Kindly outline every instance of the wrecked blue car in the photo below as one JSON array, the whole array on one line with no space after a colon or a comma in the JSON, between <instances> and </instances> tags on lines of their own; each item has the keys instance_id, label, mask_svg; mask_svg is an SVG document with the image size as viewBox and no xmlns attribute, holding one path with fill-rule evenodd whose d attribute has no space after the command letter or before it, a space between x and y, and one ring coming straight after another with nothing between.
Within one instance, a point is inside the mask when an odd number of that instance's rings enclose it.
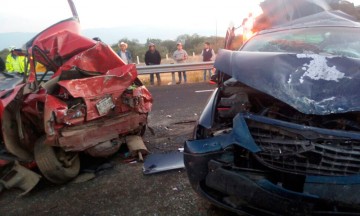
<instances>
[{"instance_id":1,"label":"wrecked blue car","mask_svg":"<svg viewBox=\"0 0 360 216\"><path fill-rule=\"evenodd\" d=\"M261 31L244 44L239 51L222 50L217 57L215 66L220 72L218 76L219 87L214 91L196 126L193 139L185 143L184 160L190 182L196 191L214 204L239 214L254 215L359 215L360 209L360 42L360 24L341 12L323 12L301 18L276 28Z\"/></svg>"}]
</instances>

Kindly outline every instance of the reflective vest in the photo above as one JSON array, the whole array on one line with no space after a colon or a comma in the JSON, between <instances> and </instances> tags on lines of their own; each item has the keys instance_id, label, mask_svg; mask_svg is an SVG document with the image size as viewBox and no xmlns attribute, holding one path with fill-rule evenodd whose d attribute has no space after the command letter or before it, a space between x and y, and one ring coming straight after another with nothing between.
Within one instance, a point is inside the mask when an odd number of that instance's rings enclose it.
<instances>
[{"instance_id":1,"label":"reflective vest","mask_svg":"<svg viewBox=\"0 0 360 216\"><path fill-rule=\"evenodd\" d=\"M24 73L25 71L25 56L15 56L15 58L13 57L11 53L7 56L6 61L6 71L11 73L12 72Z\"/></svg>"}]
</instances>

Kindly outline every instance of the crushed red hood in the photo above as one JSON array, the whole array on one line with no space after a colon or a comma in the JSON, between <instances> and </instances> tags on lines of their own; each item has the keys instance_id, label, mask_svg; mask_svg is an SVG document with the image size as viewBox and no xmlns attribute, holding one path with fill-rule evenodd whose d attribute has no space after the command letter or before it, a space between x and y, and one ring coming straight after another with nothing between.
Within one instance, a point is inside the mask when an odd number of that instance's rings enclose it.
<instances>
[{"instance_id":1,"label":"crushed red hood","mask_svg":"<svg viewBox=\"0 0 360 216\"><path fill-rule=\"evenodd\" d=\"M40 63L56 74L52 77L58 76L67 71L75 67L95 75L105 74L125 65L118 55L111 49L111 47L101 42L98 42L80 35L80 26L78 20L75 18L71 18L60 22L41 32L26 44L30 56L33 61L31 61L31 71L34 71L35 61ZM34 80L34 74L30 74L30 78ZM116 74L121 75L125 74Z\"/></svg>"},{"instance_id":2,"label":"crushed red hood","mask_svg":"<svg viewBox=\"0 0 360 216\"><path fill-rule=\"evenodd\" d=\"M138 134L146 127L148 114L151 110L153 100L150 93L137 77L137 72L135 64L126 65L110 46L100 41L96 41L85 37L80 34L80 27L78 19L71 18L53 25L41 32L26 44L30 67L29 77L24 84L13 86L7 90L0 92L0 124L6 128L2 132L5 145L9 152L21 159L25 160L32 157L34 144L39 137L44 137L43 141L46 145L63 147L67 151L91 151L91 156L105 155L94 150L95 146L104 144L129 134ZM35 67L39 62L47 68L44 75L53 74L49 80L37 80ZM10 121L21 125L17 126L24 129L20 134L12 129L10 124L1 124ZM97 130L101 127L109 129L106 130ZM113 154L115 148L108 152ZM15 149L24 149L21 152Z\"/></svg>"}]
</instances>

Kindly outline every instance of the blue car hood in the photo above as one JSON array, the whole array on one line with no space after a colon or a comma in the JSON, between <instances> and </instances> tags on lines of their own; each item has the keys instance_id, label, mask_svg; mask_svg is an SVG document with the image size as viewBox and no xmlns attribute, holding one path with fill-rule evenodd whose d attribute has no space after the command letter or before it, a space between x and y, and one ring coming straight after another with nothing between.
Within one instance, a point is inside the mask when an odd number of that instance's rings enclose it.
<instances>
[{"instance_id":1,"label":"blue car hood","mask_svg":"<svg viewBox=\"0 0 360 216\"><path fill-rule=\"evenodd\" d=\"M277 99L291 106L304 114L324 115L356 111L360 111L360 92L358 88L360 85L360 59L332 56L326 56L315 54L297 54L266 52L251 52L220 50L214 65L220 71L229 75L238 81L252 88L256 89Z\"/></svg>"}]
</instances>

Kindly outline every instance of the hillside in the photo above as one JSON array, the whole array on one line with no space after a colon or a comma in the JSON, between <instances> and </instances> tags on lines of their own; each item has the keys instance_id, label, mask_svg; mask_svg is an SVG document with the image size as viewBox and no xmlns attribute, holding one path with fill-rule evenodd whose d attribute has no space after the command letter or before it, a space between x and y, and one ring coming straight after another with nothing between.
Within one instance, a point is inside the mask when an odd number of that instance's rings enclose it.
<instances>
[{"instance_id":1,"label":"hillside","mask_svg":"<svg viewBox=\"0 0 360 216\"><path fill-rule=\"evenodd\" d=\"M191 34L196 33L200 35L206 36L215 35L216 31L200 30L190 28L185 31L181 29L177 29L174 27L170 27L166 29L148 27L144 26L138 26L136 27L98 28L94 29L86 29L82 31L84 35L91 38L96 37L100 37L104 42L109 44L113 44L118 42L119 38L123 38L136 39L141 43L145 43L148 38L157 38L163 40L169 39L174 40L179 35L186 34L184 33ZM17 47L21 47L29 40L37 34L36 32L14 32L10 33L0 33L0 51L13 45ZM223 37L222 33L219 35Z\"/></svg>"}]
</instances>

